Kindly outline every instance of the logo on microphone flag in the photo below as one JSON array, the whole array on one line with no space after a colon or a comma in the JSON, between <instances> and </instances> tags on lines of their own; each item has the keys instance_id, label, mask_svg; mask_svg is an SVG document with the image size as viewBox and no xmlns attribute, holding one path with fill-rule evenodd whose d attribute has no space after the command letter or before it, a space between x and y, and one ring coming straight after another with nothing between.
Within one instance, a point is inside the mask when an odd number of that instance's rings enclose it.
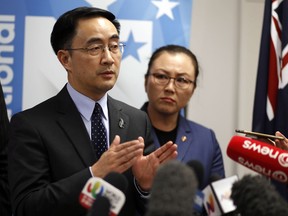
<instances>
[{"instance_id":1,"label":"logo on microphone flag","mask_svg":"<svg viewBox=\"0 0 288 216\"><path fill-rule=\"evenodd\" d=\"M256 140L251 138L239 136L233 136L229 142L227 150L227 154L230 158L244 166L253 170L261 174L280 182L287 183L288 181L288 152L277 147L271 145L267 143Z\"/></svg>"},{"instance_id":2,"label":"logo on microphone flag","mask_svg":"<svg viewBox=\"0 0 288 216\"><path fill-rule=\"evenodd\" d=\"M58 61L50 45L50 35L54 24L57 18L65 12L79 6L92 6L102 8L110 11L115 14L121 25L120 40L126 44L122 59L121 67L119 76L115 86L108 94L136 107L140 107L145 102L146 94L144 88L144 76L150 56L155 49L163 45L170 44L176 44L189 47L191 22L192 0L111 0L80 0L76 1L66 0L49 0L45 1L33 0L1 0L0 15L0 76L9 117L20 111L31 107L58 93L67 81L67 73ZM143 101L139 100L141 97Z\"/></svg>"},{"instance_id":3,"label":"logo on microphone flag","mask_svg":"<svg viewBox=\"0 0 288 216\"><path fill-rule=\"evenodd\" d=\"M115 215L117 215L120 211L125 202L126 199L124 193L117 188L100 178L96 177L93 177L88 180L83 189L81 192L79 199L80 200L80 204L87 209L91 207L93 203L99 196L103 196L109 199L111 207L110 208L111 213Z\"/></svg>"},{"instance_id":4,"label":"logo on microphone flag","mask_svg":"<svg viewBox=\"0 0 288 216\"><path fill-rule=\"evenodd\" d=\"M203 191L204 195L204 203L203 203L206 210L208 216L218 216L228 214L234 211L236 208L233 203L232 199L231 198L230 199L232 184L238 180L238 176L234 175L229 177L212 182L212 183L205 187Z\"/></svg>"}]
</instances>

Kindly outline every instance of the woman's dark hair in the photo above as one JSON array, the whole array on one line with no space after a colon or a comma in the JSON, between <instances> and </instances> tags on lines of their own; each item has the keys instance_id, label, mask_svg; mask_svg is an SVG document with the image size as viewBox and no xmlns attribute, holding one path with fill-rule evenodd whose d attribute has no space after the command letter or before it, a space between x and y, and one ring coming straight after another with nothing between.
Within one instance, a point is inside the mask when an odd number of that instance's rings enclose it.
<instances>
[{"instance_id":1,"label":"woman's dark hair","mask_svg":"<svg viewBox=\"0 0 288 216\"><path fill-rule=\"evenodd\" d=\"M57 52L61 49L69 48L71 46L72 40L76 33L76 31L77 25L79 20L87 18L98 17L103 17L111 21L117 30L118 34L120 33L120 24L113 14L109 11L98 8L92 7L79 7L72 10L68 11L59 17L54 26L51 35L50 41L53 49L57 56Z\"/></svg>"},{"instance_id":2,"label":"woman's dark hair","mask_svg":"<svg viewBox=\"0 0 288 216\"><path fill-rule=\"evenodd\" d=\"M199 74L199 66L198 61L195 55L188 49L184 47L179 45L175 45L171 44L171 45L162 46L154 51L150 59L148 64L148 68L146 73L145 76L146 79L148 75L149 75L151 67L154 62L163 52L174 53L183 53L190 57L193 64L195 68L195 81L196 81Z\"/></svg>"}]
</instances>

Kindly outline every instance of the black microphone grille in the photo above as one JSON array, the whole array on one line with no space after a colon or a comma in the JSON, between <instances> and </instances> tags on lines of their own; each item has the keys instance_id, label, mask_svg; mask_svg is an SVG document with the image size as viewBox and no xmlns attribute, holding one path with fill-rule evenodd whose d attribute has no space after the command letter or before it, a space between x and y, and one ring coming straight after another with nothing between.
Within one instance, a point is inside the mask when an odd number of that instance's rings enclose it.
<instances>
[{"instance_id":1,"label":"black microphone grille","mask_svg":"<svg viewBox=\"0 0 288 216\"><path fill-rule=\"evenodd\" d=\"M103 196L99 196L93 203L87 215L88 216L109 216L110 211L110 207L111 205L109 199Z\"/></svg>"},{"instance_id":2,"label":"black microphone grille","mask_svg":"<svg viewBox=\"0 0 288 216\"><path fill-rule=\"evenodd\" d=\"M211 174L211 176L209 178L209 183L211 183L219 180L222 179L222 176L218 175L220 174L215 173Z\"/></svg>"},{"instance_id":3,"label":"black microphone grille","mask_svg":"<svg viewBox=\"0 0 288 216\"><path fill-rule=\"evenodd\" d=\"M276 190L274 186L264 177L260 175L245 175L241 180L237 181L233 184L232 189L231 197L236 207L236 211L240 213L243 216L253 215L262 216L288 216L288 207L287 203L280 195Z\"/></svg>"},{"instance_id":4,"label":"black microphone grille","mask_svg":"<svg viewBox=\"0 0 288 216\"><path fill-rule=\"evenodd\" d=\"M120 190L124 193L127 191L128 185L128 181L126 177L122 174L115 172L111 172L107 174L104 178L104 180Z\"/></svg>"},{"instance_id":5,"label":"black microphone grille","mask_svg":"<svg viewBox=\"0 0 288 216\"><path fill-rule=\"evenodd\" d=\"M147 208L146 216L193 216L193 208L194 200L197 189L197 182L196 177L194 171L185 164L179 161L175 160L171 160L163 164L159 167L157 171L152 185L150 197Z\"/></svg>"},{"instance_id":6,"label":"black microphone grille","mask_svg":"<svg viewBox=\"0 0 288 216\"><path fill-rule=\"evenodd\" d=\"M202 164L202 163L197 160L191 160L187 162L187 165L191 168L192 168L196 175L197 180L198 182L198 186L200 187L203 181L204 173L204 168Z\"/></svg>"}]
</instances>

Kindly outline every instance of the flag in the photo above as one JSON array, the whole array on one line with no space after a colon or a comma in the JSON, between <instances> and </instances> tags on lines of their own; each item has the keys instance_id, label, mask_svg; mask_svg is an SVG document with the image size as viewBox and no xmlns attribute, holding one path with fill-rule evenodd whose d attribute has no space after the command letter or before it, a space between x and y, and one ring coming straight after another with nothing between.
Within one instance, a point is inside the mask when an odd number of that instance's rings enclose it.
<instances>
[{"instance_id":1,"label":"flag","mask_svg":"<svg viewBox=\"0 0 288 216\"><path fill-rule=\"evenodd\" d=\"M252 130L258 132L273 134L278 130L288 137L288 56L288 0L266 0L265 2L264 17L260 50L258 66L254 104Z\"/></svg>"},{"instance_id":2,"label":"flag","mask_svg":"<svg viewBox=\"0 0 288 216\"><path fill-rule=\"evenodd\" d=\"M259 59L254 102L253 117L252 130L258 132L270 134L275 134L276 131L280 131L288 138L288 55L288 0L265 0L265 4L263 24ZM287 185L284 185L277 182L273 182L281 194L288 200L288 196Z\"/></svg>"}]
</instances>

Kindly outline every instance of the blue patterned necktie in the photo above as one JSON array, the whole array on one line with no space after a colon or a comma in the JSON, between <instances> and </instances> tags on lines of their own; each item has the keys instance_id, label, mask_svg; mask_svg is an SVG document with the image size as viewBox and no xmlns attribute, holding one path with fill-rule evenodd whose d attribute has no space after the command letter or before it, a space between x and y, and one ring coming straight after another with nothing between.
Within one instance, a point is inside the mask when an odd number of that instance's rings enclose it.
<instances>
[{"instance_id":1,"label":"blue patterned necktie","mask_svg":"<svg viewBox=\"0 0 288 216\"><path fill-rule=\"evenodd\" d=\"M102 121L102 110L101 106L97 103L95 103L95 105L91 118L91 141L95 152L98 159L101 157L102 153L106 151L107 149L107 135L105 127Z\"/></svg>"}]
</instances>

